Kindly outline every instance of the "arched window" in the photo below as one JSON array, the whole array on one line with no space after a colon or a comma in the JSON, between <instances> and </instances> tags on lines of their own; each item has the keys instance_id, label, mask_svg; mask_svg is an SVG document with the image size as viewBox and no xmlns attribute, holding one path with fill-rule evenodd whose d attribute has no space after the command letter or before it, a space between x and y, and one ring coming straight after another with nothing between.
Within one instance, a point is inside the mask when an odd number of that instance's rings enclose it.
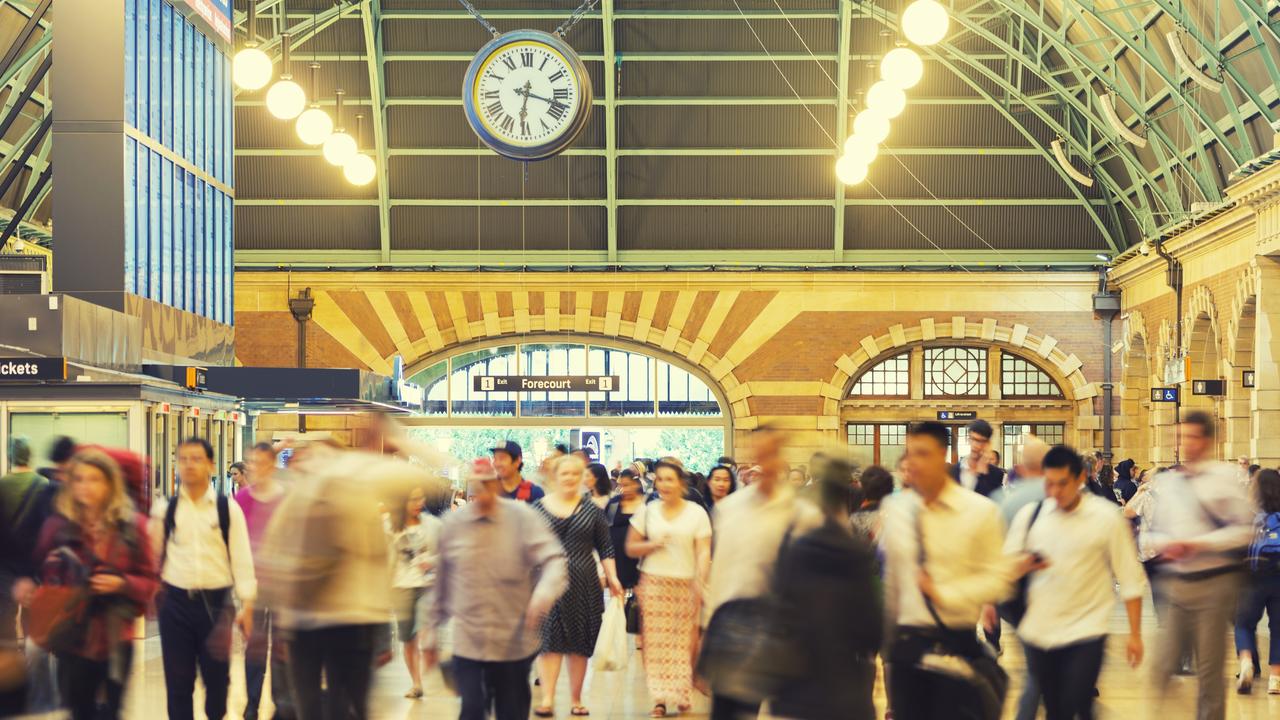
<instances>
[{"instance_id":1,"label":"arched window","mask_svg":"<svg viewBox=\"0 0 1280 720\"><path fill-rule=\"evenodd\" d=\"M939 347L924 349L924 397L929 398L988 397L987 349L983 348L963 347Z\"/></svg>"},{"instance_id":2,"label":"arched window","mask_svg":"<svg viewBox=\"0 0 1280 720\"><path fill-rule=\"evenodd\" d=\"M904 398L910 396L910 353L906 352L886 359L864 372L855 383L850 394L855 397L893 397Z\"/></svg>"},{"instance_id":3,"label":"arched window","mask_svg":"<svg viewBox=\"0 0 1280 720\"><path fill-rule=\"evenodd\" d=\"M1055 381L1044 371L1026 359L1009 353L1002 353L1001 368L1001 392L1004 397L1015 398L1060 398L1064 395Z\"/></svg>"}]
</instances>

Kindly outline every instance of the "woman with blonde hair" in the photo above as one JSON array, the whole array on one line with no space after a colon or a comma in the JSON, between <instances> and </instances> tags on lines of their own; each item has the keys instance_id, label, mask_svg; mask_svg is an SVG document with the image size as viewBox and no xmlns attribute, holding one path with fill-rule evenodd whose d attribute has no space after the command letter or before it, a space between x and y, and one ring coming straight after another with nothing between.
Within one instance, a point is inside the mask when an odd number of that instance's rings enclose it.
<instances>
[{"instance_id":1,"label":"woman with blonde hair","mask_svg":"<svg viewBox=\"0 0 1280 720\"><path fill-rule=\"evenodd\" d=\"M118 718L132 659L135 623L159 586L156 565L147 536L146 516L136 512L127 492L120 467L103 451L94 448L80 450L70 462L67 480L54 501L55 512L42 527L35 556L40 563L43 582L79 583L87 587L90 597L84 621L84 631L70 647L56 648L60 692L74 720L102 717ZM106 702L105 712L100 714L97 707L100 691Z\"/></svg>"},{"instance_id":2,"label":"woman with blonde hair","mask_svg":"<svg viewBox=\"0 0 1280 720\"><path fill-rule=\"evenodd\" d=\"M593 653L602 622L604 606L595 557L598 553L610 593L621 599L624 591L618 579L608 524L603 513L581 490L585 464L578 456L566 455L556 459L551 466L546 495L534 503L533 508L541 514L561 543L568 561L569 579L568 589L555 604L542 624L542 651L539 661L542 701L533 711L537 717L554 717L553 703L562 660L568 656L572 716L588 716L590 711L582 704L582 691L589 658Z\"/></svg>"}]
</instances>

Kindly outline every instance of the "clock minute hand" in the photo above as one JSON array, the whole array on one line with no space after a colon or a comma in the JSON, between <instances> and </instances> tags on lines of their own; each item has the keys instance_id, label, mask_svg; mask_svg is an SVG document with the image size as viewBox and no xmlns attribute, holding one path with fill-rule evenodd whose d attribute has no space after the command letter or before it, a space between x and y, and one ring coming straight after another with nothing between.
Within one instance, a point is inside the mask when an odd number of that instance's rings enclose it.
<instances>
[{"instance_id":1,"label":"clock minute hand","mask_svg":"<svg viewBox=\"0 0 1280 720\"><path fill-rule=\"evenodd\" d=\"M529 98L529 94L531 87L531 81L527 81L521 93L521 88L516 90L517 94L520 94L524 96L524 100L520 111L520 115L522 122L527 116L527 106Z\"/></svg>"},{"instance_id":2,"label":"clock minute hand","mask_svg":"<svg viewBox=\"0 0 1280 720\"><path fill-rule=\"evenodd\" d=\"M531 98L540 100L549 104L553 103L556 101L537 95L533 94L527 89L516 89L517 94L523 95L527 99Z\"/></svg>"}]
</instances>

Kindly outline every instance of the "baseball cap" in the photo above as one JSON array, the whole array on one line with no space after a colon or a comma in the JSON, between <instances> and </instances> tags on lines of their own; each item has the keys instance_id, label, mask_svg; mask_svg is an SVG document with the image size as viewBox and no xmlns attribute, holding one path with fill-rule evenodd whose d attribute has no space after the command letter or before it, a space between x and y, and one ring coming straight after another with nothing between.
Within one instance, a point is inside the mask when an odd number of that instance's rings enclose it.
<instances>
[{"instance_id":1,"label":"baseball cap","mask_svg":"<svg viewBox=\"0 0 1280 720\"><path fill-rule=\"evenodd\" d=\"M493 481L499 479L490 458L485 457L473 460L468 467L466 477L467 481Z\"/></svg>"},{"instance_id":2,"label":"baseball cap","mask_svg":"<svg viewBox=\"0 0 1280 720\"><path fill-rule=\"evenodd\" d=\"M506 440L503 444L490 449L490 453L503 452L507 454L514 460L522 459L522 449L520 445L514 441L510 440Z\"/></svg>"}]
</instances>

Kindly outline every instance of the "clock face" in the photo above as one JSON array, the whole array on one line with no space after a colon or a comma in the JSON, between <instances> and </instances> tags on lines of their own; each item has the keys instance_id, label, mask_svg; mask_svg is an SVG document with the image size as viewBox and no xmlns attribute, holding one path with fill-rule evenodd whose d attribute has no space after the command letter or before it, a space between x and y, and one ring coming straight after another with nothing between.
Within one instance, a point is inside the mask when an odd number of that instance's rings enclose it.
<instances>
[{"instance_id":1,"label":"clock face","mask_svg":"<svg viewBox=\"0 0 1280 720\"><path fill-rule=\"evenodd\" d=\"M566 148L585 124L591 101L590 83L579 60L568 47L553 36L535 31L519 31L498 38L481 51L468 71L465 92L468 119L482 140L501 154L520 159L537 159L553 155Z\"/></svg>"}]
</instances>

